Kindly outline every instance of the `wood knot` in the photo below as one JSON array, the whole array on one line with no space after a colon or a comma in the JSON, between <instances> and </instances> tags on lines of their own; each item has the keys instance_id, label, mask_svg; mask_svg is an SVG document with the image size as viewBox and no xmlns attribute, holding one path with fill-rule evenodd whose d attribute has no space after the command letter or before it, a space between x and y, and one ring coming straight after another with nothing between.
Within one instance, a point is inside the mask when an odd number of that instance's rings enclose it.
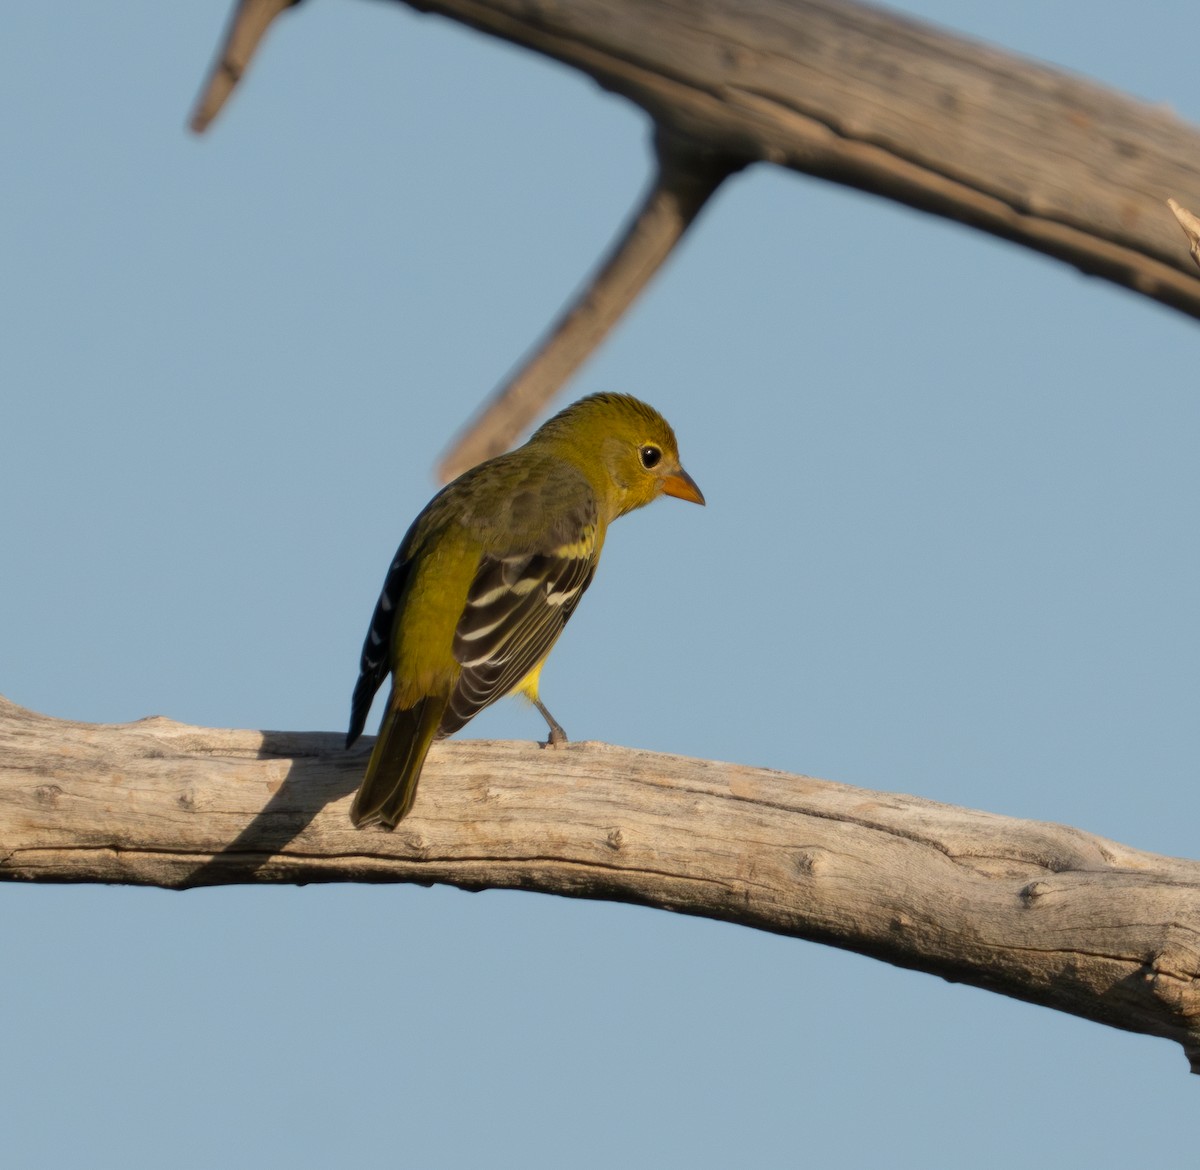
<instances>
[{"instance_id":1,"label":"wood knot","mask_svg":"<svg viewBox=\"0 0 1200 1170\"><path fill-rule=\"evenodd\" d=\"M755 62L755 55L743 46L726 43L720 50L721 63L724 68L733 72L746 71L752 68Z\"/></svg>"},{"instance_id":2,"label":"wood knot","mask_svg":"<svg viewBox=\"0 0 1200 1170\"><path fill-rule=\"evenodd\" d=\"M1038 900L1052 892L1052 887L1044 881L1037 880L1025 886L1020 893L1021 900L1027 907L1035 904Z\"/></svg>"},{"instance_id":3,"label":"wood knot","mask_svg":"<svg viewBox=\"0 0 1200 1170\"><path fill-rule=\"evenodd\" d=\"M804 877L812 877L818 875L823 867L823 861L818 850L803 849L794 853L793 864L796 873Z\"/></svg>"},{"instance_id":4,"label":"wood knot","mask_svg":"<svg viewBox=\"0 0 1200 1170\"><path fill-rule=\"evenodd\" d=\"M620 828L613 828L608 833L605 842L608 848L614 851L619 851L623 846L623 835Z\"/></svg>"},{"instance_id":5,"label":"wood knot","mask_svg":"<svg viewBox=\"0 0 1200 1170\"><path fill-rule=\"evenodd\" d=\"M193 789L188 789L180 792L176 799L178 806L185 811L193 811L195 807L195 794Z\"/></svg>"},{"instance_id":6,"label":"wood knot","mask_svg":"<svg viewBox=\"0 0 1200 1170\"><path fill-rule=\"evenodd\" d=\"M55 807L64 792L58 784L48 783L37 786L34 790L35 799L43 806Z\"/></svg>"},{"instance_id":7,"label":"wood knot","mask_svg":"<svg viewBox=\"0 0 1200 1170\"><path fill-rule=\"evenodd\" d=\"M1158 952L1147 960L1143 977L1149 985L1156 999L1168 1006L1171 1011L1190 1020L1196 1020L1200 1015L1200 983L1195 976L1195 955L1186 951L1175 951L1169 948Z\"/></svg>"},{"instance_id":8,"label":"wood knot","mask_svg":"<svg viewBox=\"0 0 1200 1170\"><path fill-rule=\"evenodd\" d=\"M406 852L420 858L427 857L431 848L431 844L428 838L422 833L411 828L406 831L394 831L393 839L402 842Z\"/></svg>"}]
</instances>

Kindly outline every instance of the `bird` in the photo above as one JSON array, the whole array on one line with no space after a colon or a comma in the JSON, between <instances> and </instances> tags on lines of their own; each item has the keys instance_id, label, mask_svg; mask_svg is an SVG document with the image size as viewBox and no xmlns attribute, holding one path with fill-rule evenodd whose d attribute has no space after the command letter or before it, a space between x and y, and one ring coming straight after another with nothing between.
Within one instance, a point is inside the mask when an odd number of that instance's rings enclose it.
<instances>
[{"instance_id":1,"label":"bird","mask_svg":"<svg viewBox=\"0 0 1200 1170\"><path fill-rule=\"evenodd\" d=\"M349 815L355 826L393 828L412 808L424 760L433 742L460 730L479 710L516 691L529 698L548 724L550 744L566 743L566 733L540 700L539 677L544 661L593 578L610 522L664 494L703 505L705 496L680 463L675 431L657 410L629 394L597 393L576 401L545 422L523 446L474 466L440 490L411 524L389 568L363 645L345 747L350 748L361 735L375 695L390 671L392 684L379 732Z\"/></svg>"}]
</instances>

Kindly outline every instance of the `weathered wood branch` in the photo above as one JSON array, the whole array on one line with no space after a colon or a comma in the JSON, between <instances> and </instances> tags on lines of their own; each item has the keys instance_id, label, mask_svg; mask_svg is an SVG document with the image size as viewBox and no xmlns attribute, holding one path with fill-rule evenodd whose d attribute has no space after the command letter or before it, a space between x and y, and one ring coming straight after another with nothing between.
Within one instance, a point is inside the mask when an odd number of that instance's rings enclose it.
<instances>
[{"instance_id":1,"label":"weathered wood branch","mask_svg":"<svg viewBox=\"0 0 1200 1170\"><path fill-rule=\"evenodd\" d=\"M222 41L205 81L189 122L190 127L197 133L203 133L222 108L248 67L269 27L281 12L299 2L299 0L238 0L230 14Z\"/></svg>"},{"instance_id":2,"label":"weathered wood branch","mask_svg":"<svg viewBox=\"0 0 1200 1170\"><path fill-rule=\"evenodd\" d=\"M861 188L964 223L1043 252L1199 317L1200 286L1164 201L1171 196L1187 207L1200 206L1200 133L1166 109L1150 106L1054 68L849 0L574 0L569 4L530 4L523 0L405 0L421 10L441 14L572 65L646 109L659 127L741 161L765 160ZM281 0L243 0L256 10L278 9Z\"/></svg>"},{"instance_id":3,"label":"weathered wood branch","mask_svg":"<svg viewBox=\"0 0 1200 1170\"><path fill-rule=\"evenodd\" d=\"M370 745L345 753L337 735L202 729L155 718L128 725L98 726L53 720L0 700L0 878L8 880L121 882L179 888L239 882L382 881L450 884L472 890L496 887L638 903L824 942L1130 1030L1176 1039L1200 1069L1200 863L1154 856L1062 826L1020 820L765 770L585 743L554 751L520 743L449 742L434 747L414 811L394 833L353 830L346 814Z\"/></svg>"}]
</instances>

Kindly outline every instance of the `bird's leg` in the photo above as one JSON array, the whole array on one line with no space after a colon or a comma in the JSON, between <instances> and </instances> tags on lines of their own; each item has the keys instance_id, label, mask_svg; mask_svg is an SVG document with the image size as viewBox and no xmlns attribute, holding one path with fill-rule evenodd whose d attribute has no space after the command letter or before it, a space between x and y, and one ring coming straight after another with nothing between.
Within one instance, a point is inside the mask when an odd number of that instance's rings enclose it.
<instances>
[{"instance_id":1,"label":"bird's leg","mask_svg":"<svg viewBox=\"0 0 1200 1170\"><path fill-rule=\"evenodd\" d=\"M542 702L535 698L533 703L546 721L549 729L549 737L546 746L558 747L569 743L568 737L561 725L557 722Z\"/></svg>"}]
</instances>

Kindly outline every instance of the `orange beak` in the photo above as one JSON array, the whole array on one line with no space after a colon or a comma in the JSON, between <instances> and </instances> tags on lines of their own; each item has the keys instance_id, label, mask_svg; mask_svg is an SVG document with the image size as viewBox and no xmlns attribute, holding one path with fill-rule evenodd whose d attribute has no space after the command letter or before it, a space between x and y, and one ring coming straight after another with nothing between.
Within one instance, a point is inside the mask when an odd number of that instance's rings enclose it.
<instances>
[{"instance_id":1,"label":"orange beak","mask_svg":"<svg viewBox=\"0 0 1200 1170\"><path fill-rule=\"evenodd\" d=\"M695 482L688 473L680 467L675 471L663 478L663 490L668 495L701 505L705 504L704 496Z\"/></svg>"}]
</instances>

